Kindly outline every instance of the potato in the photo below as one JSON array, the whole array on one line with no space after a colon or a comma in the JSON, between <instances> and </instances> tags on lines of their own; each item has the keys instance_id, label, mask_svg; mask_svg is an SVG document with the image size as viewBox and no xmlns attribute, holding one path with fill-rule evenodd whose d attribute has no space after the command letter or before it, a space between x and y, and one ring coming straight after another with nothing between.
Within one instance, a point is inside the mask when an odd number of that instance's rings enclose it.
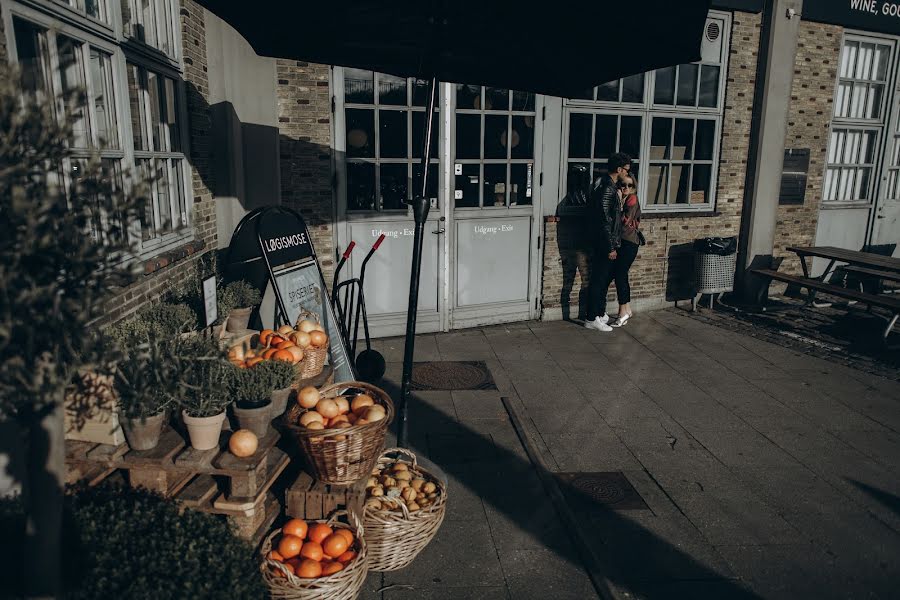
<instances>
[{"instance_id":1,"label":"potato","mask_svg":"<svg viewBox=\"0 0 900 600\"><path fill-rule=\"evenodd\" d=\"M381 480L382 485L386 487L391 487L396 486L397 482L395 478L391 477L387 476L389 477L383 477Z\"/></svg>"},{"instance_id":2,"label":"potato","mask_svg":"<svg viewBox=\"0 0 900 600\"><path fill-rule=\"evenodd\" d=\"M402 463L395 463L392 469L396 472L408 472L408 467L406 464Z\"/></svg>"},{"instance_id":3,"label":"potato","mask_svg":"<svg viewBox=\"0 0 900 600\"><path fill-rule=\"evenodd\" d=\"M382 486L376 486L370 490L370 495L373 497L379 497L384 495L384 490Z\"/></svg>"},{"instance_id":4,"label":"potato","mask_svg":"<svg viewBox=\"0 0 900 600\"><path fill-rule=\"evenodd\" d=\"M369 478L366 484L366 489L372 488L378 485L378 482L376 478L372 477L370 478Z\"/></svg>"},{"instance_id":5,"label":"potato","mask_svg":"<svg viewBox=\"0 0 900 600\"><path fill-rule=\"evenodd\" d=\"M406 481L411 481L412 477L411 473L407 471L399 471L394 474L394 478L399 481L401 480Z\"/></svg>"},{"instance_id":6,"label":"potato","mask_svg":"<svg viewBox=\"0 0 900 600\"><path fill-rule=\"evenodd\" d=\"M431 493L435 492L437 488L435 484L431 482L427 482L422 486L422 490L426 493Z\"/></svg>"},{"instance_id":7,"label":"potato","mask_svg":"<svg viewBox=\"0 0 900 600\"><path fill-rule=\"evenodd\" d=\"M420 478L417 478L412 480L410 484L412 488L416 490L416 491L420 491L426 482L425 480Z\"/></svg>"},{"instance_id":8,"label":"potato","mask_svg":"<svg viewBox=\"0 0 900 600\"><path fill-rule=\"evenodd\" d=\"M407 504L407 507L409 511L416 511L420 509L420 506L414 501Z\"/></svg>"}]
</instances>

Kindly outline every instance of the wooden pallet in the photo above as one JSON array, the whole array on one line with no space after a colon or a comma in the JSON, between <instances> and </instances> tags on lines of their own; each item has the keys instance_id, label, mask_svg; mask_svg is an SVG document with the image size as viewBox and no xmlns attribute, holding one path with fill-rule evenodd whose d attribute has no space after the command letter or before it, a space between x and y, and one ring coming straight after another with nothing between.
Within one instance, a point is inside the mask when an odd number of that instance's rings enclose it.
<instances>
[{"instance_id":1,"label":"wooden pallet","mask_svg":"<svg viewBox=\"0 0 900 600\"><path fill-rule=\"evenodd\" d=\"M184 508L225 516L238 536L258 545L281 512L281 505L271 488L290 463L290 458L274 444L279 435L274 431L261 441L260 450L253 456L243 459L213 450L206 453L199 453L174 439L169 430L155 450L137 453L126 448L86 443L67 443L68 465L67 477L70 482L82 481L91 486L99 484L118 471L127 472L130 486L151 488L174 500Z\"/></svg>"},{"instance_id":2,"label":"wooden pallet","mask_svg":"<svg viewBox=\"0 0 900 600\"><path fill-rule=\"evenodd\" d=\"M310 520L327 518L335 509L349 509L361 516L365 497L365 479L348 486L331 485L314 480L309 474L302 472L286 492L286 504L285 511L288 516Z\"/></svg>"},{"instance_id":3,"label":"wooden pallet","mask_svg":"<svg viewBox=\"0 0 900 600\"><path fill-rule=\"evenodd\" d=\"M283 452L274 447L281 435L273 429L260 441L256 454L246 458L235 457L227 449L228 432L223 432L218 447L207 451L198 451L187 445L183 437L172 428L164 431L157 446L149 451L132 451L125 443L118 446L66 441L66 459L70 469L84 469L85 465L128 470L130 484L134 487L143 487L172 497L196 475L205 474L223 479L227 484L227 496L240 498L255 497L268 478L269 457L273 452L280 456L285 456Z\"/></svg>"}]
</instances>

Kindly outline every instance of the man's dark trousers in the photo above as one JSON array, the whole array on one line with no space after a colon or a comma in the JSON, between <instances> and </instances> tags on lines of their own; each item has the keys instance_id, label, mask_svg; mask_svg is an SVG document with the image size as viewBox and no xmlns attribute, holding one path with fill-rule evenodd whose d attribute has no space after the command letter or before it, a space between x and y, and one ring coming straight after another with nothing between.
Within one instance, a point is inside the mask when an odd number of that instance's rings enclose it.
<instances>
[{"instance_id":1,"label":"man's dark trousers","mask_svg":"<svg viewBox=\"0 0 900 600\"><path fill-rule=\"evenodd\" d=\"M587 321L591 321L606 314L606 298L609 285L611 281L610 276L613 261L609 257L609 251L604 248L595 248L591 258L591 267L588 297L587 314Z\"/></svg>"}]
</instances>

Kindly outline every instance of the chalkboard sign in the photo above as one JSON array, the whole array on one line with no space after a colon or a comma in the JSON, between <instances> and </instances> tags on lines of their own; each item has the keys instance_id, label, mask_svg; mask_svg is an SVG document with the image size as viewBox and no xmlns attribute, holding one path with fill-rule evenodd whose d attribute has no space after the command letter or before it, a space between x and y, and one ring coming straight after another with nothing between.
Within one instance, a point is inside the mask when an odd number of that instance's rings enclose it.
<instances>
[{"instance_id":1,"label":"chalkboard sign","mask_svg":"<svg viewBox=\"0 0 900 600\"><path fill-rule=\"evenodd\" d=\"M337 325L305 220L296 211L283 207L262 207L251 212L242 219L233 233L226 260L226 280L244 280L264 294L268 284L272 283L276 301L275 325L285 323L293 326L302 311L314 312L329 337L329 360L334 370L336 381L356 380L354 365Z\"/></svg>"},{"instance_id":2,"label":"chalkboard sign","mask_svg":"<svg viewBox=\"0 0 900 600\"><path fill-rule=\"evenodd\" d=\"M807 176L809 168L810 151L807 147L800 149L785 149L779 197L779 205L802 205L805 200L805 194L807 182Z\"/></svg>"},{"instance_id":3,"label":"chalkboard sign","mask_svg":"<svg viewBox=\"0 0 900 600\"><path fill-rule=\"evenodd\" d=\"M334 370L335 381L349 381L354 379L348 358L348 354L336 323L327 294L325 283L315 261L310 261L303 264L274 271L275 292L284 300L287 313L286 319L289 324L295 324L303 312L313 313L324 327L329 339L331 365Z\"/></svg>"}]
</instances>

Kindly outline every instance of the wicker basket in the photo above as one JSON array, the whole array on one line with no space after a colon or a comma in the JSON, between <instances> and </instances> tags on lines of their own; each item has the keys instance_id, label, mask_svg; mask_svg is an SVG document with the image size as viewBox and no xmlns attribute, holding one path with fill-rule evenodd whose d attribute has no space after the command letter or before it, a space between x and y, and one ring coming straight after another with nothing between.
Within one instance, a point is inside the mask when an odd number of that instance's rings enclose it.
<instances>
[{"instance_id":1,"label":"wicker basket","mask_svg":"<svg viewBox=\"0 0 900 600\"><path fill-rule=\"evenodd\" d=\"M342 570L335 574L314 579L306 579L300 578L291 573L279 562L265 558L272 547L272 542L280 534L281 529L274 530L264 541L261 547L262 562L260 567L271 598L282 600L352 600L357 598L366 578L368 562L367 546L360 521L355 514L343 510L334 512L326 523L333 528L345 528L355 532L357 557ZM346 515L351 525L338 520L340 515Z\"/></svg>"},{"instance_id":2,"label":"wicker basket","mask_svg":"<svg viewBox=\"0 0 900 600\"><path fill-rule=\"evenodd\" d=\"M402 511L376 510L368 506L364 509L364 526L367 538L369 569L373 571L393 571L407 567L435 536L445 517L447 502L447 488L439 479L418 466L416 456L410 451L400 448L394 448L386 451L378 460L379 466L397 462L388 456L395 453L406 454L412 462L405 461L408 465L409 470L437 486L438 498L432 505L410 513L403 501L395 501ZM385 496L377 499L385 503Z\"/></svg>"},{"instance_id":3,"label":"wicker basket","mask_svg":"<svg viewBox=\"0 0 900 600\"><path fill-rule=\"evenodd\" d=\"M304 355L302 360L297 365L297 381L314 377L322 372L328 353L328 345L320 348L307 347L303 351ZM321 324L318 314L310 311L302 311L294 325L294 329L298 329L301 321L306 320L312 320L319 324Z\"/></svg>"},{"instance_id":4,"label":"wicker basket","mask_svg":"<svg viewBox=\"0 0 900 600\"><path fill-rule=\"evenodd\" d=\"M322 398L334 398L345 395L349 400L361 392L372 397L376 403L382 405L386 412L385 418L376 422L339 429L310 430L297 423L304 410L299 404L294 404L285 415L285 425L294 434L305 456L311 475L316 479L328 484L349 485L369 475L383 448L386 431L394 416L394 406L388 394L379 388L366 383L353 381L328 385L320 389Z\"/></svg>"}]
</instances>

